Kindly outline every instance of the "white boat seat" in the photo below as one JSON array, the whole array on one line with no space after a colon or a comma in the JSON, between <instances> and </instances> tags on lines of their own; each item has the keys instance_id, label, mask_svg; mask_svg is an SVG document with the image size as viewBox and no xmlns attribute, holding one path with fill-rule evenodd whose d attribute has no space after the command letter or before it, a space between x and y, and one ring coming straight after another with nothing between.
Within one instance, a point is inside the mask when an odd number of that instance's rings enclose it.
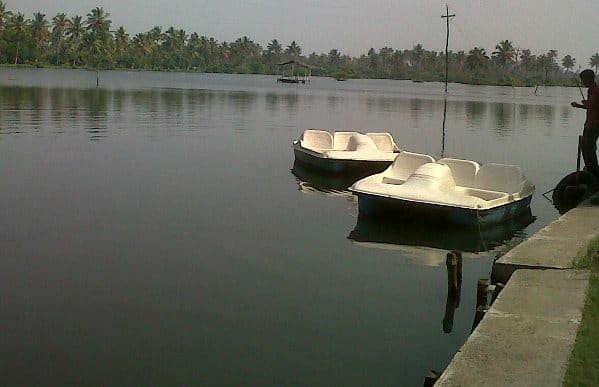
<instances>
[{"instance_id":1,"label":"white boat seat","mask_svg":"<svg viewBox=\"0 0 599 387\"><path fill-rule=\"evenodd\" d=\"M517 166L513 165L507 165L490 163L482 166L477 173L472 188L483 190L503 192L510 194L517 193L521 191L525 182L525 179L521 169Z\"/></svg>"},{"instance_id":2,"label":"white boat seat","mask_svg":"<svg viewBox=\"0 0 599 387\"><path fill-rule=\"evenodd\" d=\"M303 148L315 150L327 150L333 148L333 137L328 131L315 129L310 129L303 132L300 138L300 144Z\"/></svg>"},{"instance_id":3,"label":"white boat seat","mask_svg":"<svg viewBox=\"0 0 599 387\"><path fill-rule=\"evenodd\" d=\"M365 134L372 139L380 150L386 152L392 152L398 150L398 149L390 133L376 133L370 132Z\"/></svg>"},{"instance_id":4,"label":"white boat seat","mask_svg":"<svg viewBox=\"0 0 599 387\"><path fill-rule=\"evenodd\" d=\"M333 142L332 149L335 150L344 150L342 151L349 150L348 147L351 138L359 133L355 132L343 131L334 132L333 137Z\"/></svg>"},{"instance_id":5,"label":"white boat seat","mask_svg":"<svg viewBox=\"0 0 599 387\"><path fill-rule=\"evenodd\" d=\"M458 186L469 187L473 187L474 183L475 177L480 168L480 165L474 161L450 158L443 158L438 161L439 163L447 165L451 170L454 180Z\"/></svg>"},{"instance_id":6,"label":"white boat seat","mask_svg":"<svg viewBox=\"0 0 599 387\"><path fill-rule=\"evenodd\" d=\"M411 174L420 166L427 163L435 162L434 158L429 155L408 152L404 151L404 152L399 153L393 162L389 167L385 173L385 177L383 178L383 182L388 182L391 184L401 184L406 181Z\"/></svg>"}]
</instances>

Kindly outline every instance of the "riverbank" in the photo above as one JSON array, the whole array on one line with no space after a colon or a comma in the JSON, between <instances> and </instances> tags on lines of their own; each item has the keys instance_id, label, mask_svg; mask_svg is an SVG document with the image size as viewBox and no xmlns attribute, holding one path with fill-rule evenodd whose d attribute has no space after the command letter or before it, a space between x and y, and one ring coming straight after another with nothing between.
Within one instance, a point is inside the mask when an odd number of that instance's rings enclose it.
<instances>
[{"instance_id":1,"label":"riverbank","mask_svg":"<svg viewBox=\"0 0 599 387\"><path fill-rule=\"evenodd\" d=\"M450 74L449 79L449 83L479 86L498 86L521 87L553 86L570 87L577 87L575 79L570 77L566 78L554 79L546 81L536 78L485 77L485 76L465 74ZM346 80L357 79L376 79L399 80L413 81L418 83L439 82L444 82L445 79L443 74L431 73L406 74L406 76L385 78L369 77L362 74L353 73L340 77L338 71L323 71L313 70L312 76L327 77ZM213 71L209 69L189 69L185 70L179 69L149 68L151 69L135 68L109 68L103 67L99 71L155 72L178 73L184 73L195 74L200 73L223 74L243 74L266 75L276 76L276 72L235 72ZM76 66L58 66L47 64L40 65L30 64L0 64L0 68L22 69L52 69L63 70L65 69L87 71L98 71L96 67Z\"/></svg>"},{"instance_id":2,"label":"riverbank","mask_svg":"<svg viewBox=\"0 0 599 387\"><path fill-rule=\"evenodd\" d=\"M599 237L599 206L593 204L593 199L589 199L547 226L495 262L492 276L495 282L508 282L481 322L455 356L438 381L436 386L482 385L493 386L528 386L532 385L559 386L563 383L575 340L580 327L591 275L589 269L580 269L577 261L591 243Z\"/></svg>"}]
</instances>

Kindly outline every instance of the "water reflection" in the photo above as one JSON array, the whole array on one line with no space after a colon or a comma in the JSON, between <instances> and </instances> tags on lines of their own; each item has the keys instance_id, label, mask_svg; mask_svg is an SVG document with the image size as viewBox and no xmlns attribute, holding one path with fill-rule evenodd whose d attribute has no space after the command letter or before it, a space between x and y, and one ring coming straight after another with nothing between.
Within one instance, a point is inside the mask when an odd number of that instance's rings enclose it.
<instances>
[{"instance_id":1,"label":"water reflection","mask_svg":"<svg viewBox=\"0 0 599 387\"><path fill-rule=\"evenodd\" d=\"M485 116L487 104L483 102L477 101L467 101L465 104L465 108L466 120L468 127L480 128L482 125Z\"/></svg>"},{"instance_id":2,"label":"water reflection","mask_svg":"<svg viewBox=\"0 0 599 387\"><path fill-rule=\"evenodd\" d=\"M231 127L247 129L247 118L255 109L258 94L254 92L238 91L222 91L187 89L155 89L133 90L95 88L89 89L82 89L19 87L0 87L0 108L2 112L2 134L15 133L40 132L47 131L53 134L63 134L67 128L75 128L83 130L94 141L107 137L113 131L124 126L127 121L135 122L135 127L145 132L155 129L159 131L178 132L210 126L206 123L223 117L215 117L211 114L201 115L197 111L213 111L214 104L227 107L234 111L236 119L231 123ZM289 95L282 99L291 107L297 104L297 95ZM271 106L280 101L278 95L274 103L271 95Z\"/></svg>"},{"instance_id":3,"label":"water reflection","mask_svg":"<svg viewBox=\"0 0 599 387\"><path fill-rule=\"evenodd\" d=\"M463 252L476 253L488 251L503 245L513 238L522 236L521 231L535 220L530 210L506 222L482 229L453 227L436 224L432 222L416 223L409 221L399 221L395 219L376 219L365 216L359 216L355 227L347 237L351 240L364 246L386 249L398 248L402 250L408 250L416 257L415 261L425 265L437 265L445 260L444 252L451 250L458 250Z\"/></svg>"},{"instance_id":4,"label":"water reflection","mask_svg":"<svg viewBox=\"0 0 599 387\"><path fill-rule=\"evenodd\" d=\"M549 126L553 125L554 118L555 112L555 107L550 105L539 105L535 107L536 118L543 121Z\"/></svg>"},{"instance_id":5,"label":"water reflection","mask_svg":"<svg viewBox=\"0 0 599 387\"><path fill-rule=\"evenodd\" d=\"M500 136L504 137L509 135L513 128L514 107L512 104L500 103L491 103L491 111L495 124L493 128L496 133Z\"/></svg>"},{"instance_id":6,"label":"water reflection","mask_svg":"<svg viewBox=\"0 0 599 387\"><path fill-rule=\"evenodd\" d=\"M298 162L294 162L291 172L293 174L298 185L298 189L304 193L311 194L315 193L330 196L341 196L353 200L353 196L348 189L354 182L365 176L365 173L357 174L339 174L317 171Z\"/></svg>"}]
</instances>

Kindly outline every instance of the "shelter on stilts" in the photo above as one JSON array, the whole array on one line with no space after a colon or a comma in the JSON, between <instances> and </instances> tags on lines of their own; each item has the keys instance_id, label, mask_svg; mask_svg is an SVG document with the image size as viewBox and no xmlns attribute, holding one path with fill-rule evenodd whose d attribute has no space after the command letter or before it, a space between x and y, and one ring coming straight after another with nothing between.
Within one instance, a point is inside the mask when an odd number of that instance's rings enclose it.
<instances>
[{"instance_id":1,"label":"shelter on stilts","mask_svg":"<svg viewBox=\"0 0 599 387\"><path fill-rule=\"evenodd\" d=\"M291 60L284 62L277 64L277 83L298 83L305 84L310 83L311 73L313 66L304 63L297 60ZM303 71L303 75L299 74L302 69ZM290 71L288 70L290 67Z\"/></svg>"}]
</instances>

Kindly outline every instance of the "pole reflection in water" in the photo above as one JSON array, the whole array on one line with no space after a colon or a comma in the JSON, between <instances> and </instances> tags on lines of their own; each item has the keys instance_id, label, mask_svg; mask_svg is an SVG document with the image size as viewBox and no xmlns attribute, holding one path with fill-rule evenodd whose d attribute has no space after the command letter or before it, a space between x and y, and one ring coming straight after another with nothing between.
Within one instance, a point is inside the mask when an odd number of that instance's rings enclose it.
<instances>
[{"instance_id":1,"label":"pole reflection in water","mask_svg":"<svg viewBox=\"0 0 599 387\"><path fill-rule=\"evenodd\" d=\"M460 301L462 278L462 254L458 251L451 251L453 252L447 253L446 260L448 279L448 285L446 307L443 322L443 331L446 333L450 333L453 329L453 325L455 309L459 308Z\"/></svg>"}]
</instances>

